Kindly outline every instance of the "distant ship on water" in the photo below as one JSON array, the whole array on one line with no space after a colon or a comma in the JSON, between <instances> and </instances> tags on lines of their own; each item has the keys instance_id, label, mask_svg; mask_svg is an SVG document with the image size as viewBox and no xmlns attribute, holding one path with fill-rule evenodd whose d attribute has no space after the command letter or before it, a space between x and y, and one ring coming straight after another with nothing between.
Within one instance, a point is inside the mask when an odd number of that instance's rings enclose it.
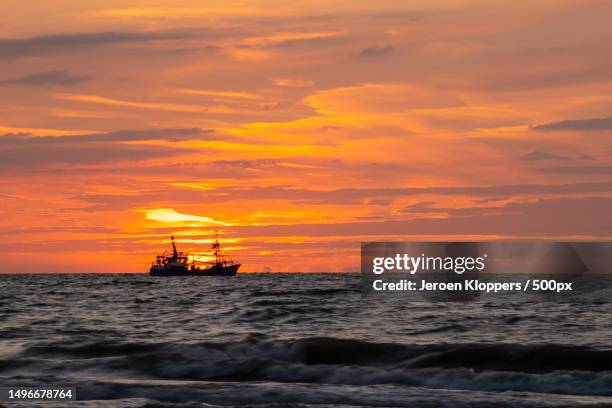
<instances>
[{"instance_id":1,"label":"distant ship on water","mask_svg":"<svg viewBox=\"0 0 612 408\"><path fill-rule=\"evenodd\" d=\"M189 254L185 252L179 252L176 247L174 236L171 237L172 249L172 254L163 253L157 256L150 269L149 274L153 276L235 276L241 264L233 262L223 251L217 237L213 243L212 248L214 256L214 261L210 262L197 262L193 256L189 263ZM196 265L196 262L202 264L202 267Z\"/></svg>"}]
</instances>

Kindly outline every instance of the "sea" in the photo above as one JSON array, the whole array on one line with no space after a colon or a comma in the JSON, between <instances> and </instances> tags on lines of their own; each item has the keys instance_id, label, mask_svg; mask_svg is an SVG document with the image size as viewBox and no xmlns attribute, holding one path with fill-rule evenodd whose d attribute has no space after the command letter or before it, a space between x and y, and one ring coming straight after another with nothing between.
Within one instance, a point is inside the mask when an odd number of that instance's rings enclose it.
<instances>
[{"instance_id":1,"label":"sea","mask_svg":"<svg viewBox=\"0 0 612 408\"><path fill-rule=\"evenodd\" d=\"M75 387L76 402L0 402L5 407L434 407L612 407L612 312L610 288L602 288L585 301L545 301L532 297L503 301L487 298L464 301L417 301L405 296L364 296L359 274L270 273L266 274L240 274L235 277L155 277L125 274L0 275L0 386Z\"/></svg>"}]
</instances>

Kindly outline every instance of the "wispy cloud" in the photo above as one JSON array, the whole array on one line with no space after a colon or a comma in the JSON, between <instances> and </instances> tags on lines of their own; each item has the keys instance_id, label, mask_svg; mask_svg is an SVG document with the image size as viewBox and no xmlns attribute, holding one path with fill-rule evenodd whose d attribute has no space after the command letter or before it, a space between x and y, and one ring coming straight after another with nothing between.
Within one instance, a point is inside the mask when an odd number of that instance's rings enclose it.
<instances>
[{"instance_id":1,"label":"wispy cloud","mask_svg":"<svg viewBox=\"0 0 612 408\"><path fill-rule=\"evenodd\" d=\"M608 175L612 174L612 165L603 165L599 166L573 166L553 167L543 168L537 169L540 171L546 173L552 173L578 175Z\"/></svg>"},{"instance_id":2,"label":"wispy cloud","mask_svg":"<svg viewBox=\"0 0 612 408\"><path fill-rule=\"evenodd\" d=\"M180 153L180 150L175 150L154 146L134 146L113 144L99 145L90 144L84 145L73 145L69 147L60 145L44 145L40 144L19 146L14 145L5 147L0 144L0 169L15 171L21 169L31 169L38 166L43 166L64 164L77 165L90 165L109 162L140 161L160 157L166 157Z\"/></svg>"},{"instance_id":3,"label":"wispy cloud","mask_svg":"<svg viewBox=\"0 0 612 408\"><path fill-rule=\"evenodd\" d=\"M305 224L258 226L237 226L232 228L243 236L403 236L408 233L413 236L423 235L436 236L514 236L549 237L572 236L609 237L612 226L612 220L608 215L612 200L608 197L592 197L581 199L572 198L546 199L523 203L513 203L484 212L481 208L470 208L454 210L457 214L448 218L429 217L405 220L317 224Z\"/></svg>"},{"instance_id":4,"label":"wispy cloud","mask_svg":"<svg viewBox=\"0 0 612 408\"><path fill-rule=\"evenodd\" d=\"M215 131L211 129L189 128L167 128L161 129L126 130L93 134L78 134L64 135L42 136L35 136L28 134L21 134L5 135L0 138L0 147L10 145L32 145L39 144L43 145L56 144L66 144L102 142L125 142L157 140L178 141L203 139Z\"/></svg>"},{"instance_id":5,"label":"wispy cloud","mask_svg":"<svg viewBox=\"0 0 612 408\"><path fill-rule=\"evenodd\" d=\"M524 196L539 197L545 195L563 196L567 195L607 193L612 192L612 182L586 182L566 184L540 184L481 186L463 186L455 187L449 186L388 188L316 190L281 186L241 187L228 186L203 189L185 184L176 188L161 188L134 194L129 197L111 194L82 194L74 197L82 202L95 205L101 208L122 208L126 206L142 205L157 200L165 202L177 201L183 203L195 204L205 202L211 205L241 202L254 200L260 203L277 201L302 205L345 205L358 204L371 199L390 198L394 199L439 196L448 198L457 197L486 198L504 196ZM265 165L256 162L254 167L248 167L245 169L258 169Z\"/></svg>"},{"instance_id":6,"label":"wispy cloud","mask_svg":"<svg viewBox=\"0 0 612 408\"><path fill-rule=\"evenodd\" d=\"M335 31L320 31L304 32L289 31L285 32L279 32L264 36L252 37L247 38L242 42L242 46L247 47L293 47L308 46L328 44L331 42L337 42L345 39L342 33Z\"/></svg>"},{"instance_id":7,"label":"wispy cloud","mask_svg":"<svg viewBox=\"0 0 612 408\"><path fill-rule=\"evenodd\" d=\"M278 78L273 81L275 85L280 87L301 88L305 88L313 86L315 83L313 80L296 77L290 77L288 78Z\"/></svg>"},{"instance_id":8,"label":"wispy cloud","mask_svg":"<svg viewBox=\"0 0 612 408\"><path fill-rule=\"evenodd\" d=\"M23 38L8 38L0 39L0 58L9 58L50 54L54 53L78 50L91 47L113 44L128 43L149 42L163 40L173 40L203 36L203 32L187 31L155 31L151 32L89 32L65 34L59 34L29 37Z\"/></svg>"},{"instance_id":9,"label":"wispy cloud","mask_svg":"<svg viewBox=\"0 0 612 408\"><path fill-rule=\"evenodd\" d=\"M532 151L525 154L520 157L520 160L525 161L531 161L552 160L568 160L567 156L558 155L553 153L542 151Z\"/></svg>"},{"instance_id":10,"label":"wispy cloud","mask_svg":"<svg viewBox=\"0 0 612 408\"><path fill-rule=\"evenodd\" d=\"M533 126L532 129L538 131L587 131L608 130L612 130L612 117L602 117L598 118L580 119L566 120Z\"/></svg>"},{"instance_id":11,"label":"wispy cloud","mask_svg":"<svg viewBox=\"0 0 612 408\"><path fill-rule=\"evenodd\" d=\"M177 89L176 91L179 93L191 95L197 95L231 99L240 99L257 100L262 98L258 95L254 93L236 91L226 91L203 89Z\"/></svg>"},{"instance_id":12,"label":"wispy cloud","mask_svg":"<svg viewBox=\"0 0 612 408\"><path fill-rule=\"evenodd\" d=\"M0 136L0 168L5 169L33 168L42 166L66 164L75 165L90 165L109 162L138 161L156 158L165 158L189 152L189 150L182 147L154 146L146 142L162 140L173 142L189 140L200 140L209 138L213 131L196 128L179 128L172 129L131 130L92 134L41 136L33 136L29 134L7 134ZM144 142L137 144L124 142Z\"/></svg>"},{"instance_id":13,"label":"wispy cloud","mask_svg":"<svg viewBox=\"0 0 612 408\"><path fill-rule=\"evenodd\" d=\"M197 105L175 103L153 102L128 101L95 95L73 94L58 94L55 96L59 99L72 101L121 107L128 108L169 111L176 112L202 113L208 110L206 107Z\"/></svg>"},{"instance_id":14,"label":"wispy cloud","mask_svg":"<svg viewBox=\"0 0 612 408\"><path fill-rule=\"evenodd\" d=\"M94 76L82 75L75 75L63 70L49 70L51 71L46 71L29 74L15 79L4 80L0 80L0 84L9 85L23 85L38 86L47 85L70 86L76 85L80 83L91 81Z\"/></svg>"},{"instance_id":15,"label":"wispy cloud","mask_svg":"<svg viewBox=\"0 0 612 408\"><path fill-rule=\"evenodd\" d=\"M376 46L368 47L359 52L358 55L362 57L370 58L383 56L391 53L395 50L394 46L389 45L387 46Z\"/></svg>"}]
</instances>

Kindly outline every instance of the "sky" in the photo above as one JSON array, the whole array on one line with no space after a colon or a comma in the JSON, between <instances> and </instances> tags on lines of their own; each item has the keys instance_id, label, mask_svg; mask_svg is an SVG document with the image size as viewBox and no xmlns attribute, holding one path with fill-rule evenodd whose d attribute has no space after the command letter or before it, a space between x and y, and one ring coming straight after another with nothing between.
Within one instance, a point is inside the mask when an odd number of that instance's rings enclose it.
<instances>
[{"instance_id":1,"label":"sky","mask_svg":"<svg viewBox=\"0 0 612 408\"><path fill-rule=\"evenodd\" d=\"M360 241L433 240L611 240L612 236L612 44L612 3L604 0L480 1L476 0L350 1L188 1L49 0L34 2L3 0L0 4L0 188L0 272L146 272L155 255L168 247L170 234L176 236L179 247L205 261L215 230L243 272L358 271Z\"/></svg>"}]
</instances>

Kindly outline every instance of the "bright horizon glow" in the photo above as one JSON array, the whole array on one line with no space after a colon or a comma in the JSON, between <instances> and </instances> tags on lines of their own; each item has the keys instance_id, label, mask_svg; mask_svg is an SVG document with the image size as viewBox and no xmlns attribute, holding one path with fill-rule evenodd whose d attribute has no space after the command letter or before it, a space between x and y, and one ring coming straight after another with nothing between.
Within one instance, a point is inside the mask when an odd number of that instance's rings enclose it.
<instances>
[{"instance_id":1,"label":"bright horizon glow","mask_svg":"<svg viewBox=\"0 0 612 408\"><path fill-rule=\"evenodd\" d=\"M185 214L179 213L172 209L162 208L158 208L160 209L145 210L146 215L146 219L166 223L174 223L193 222L198 223L220 225L227 226L231 224L218 221L210 217Z\"/></svg>"}]
</instances>

